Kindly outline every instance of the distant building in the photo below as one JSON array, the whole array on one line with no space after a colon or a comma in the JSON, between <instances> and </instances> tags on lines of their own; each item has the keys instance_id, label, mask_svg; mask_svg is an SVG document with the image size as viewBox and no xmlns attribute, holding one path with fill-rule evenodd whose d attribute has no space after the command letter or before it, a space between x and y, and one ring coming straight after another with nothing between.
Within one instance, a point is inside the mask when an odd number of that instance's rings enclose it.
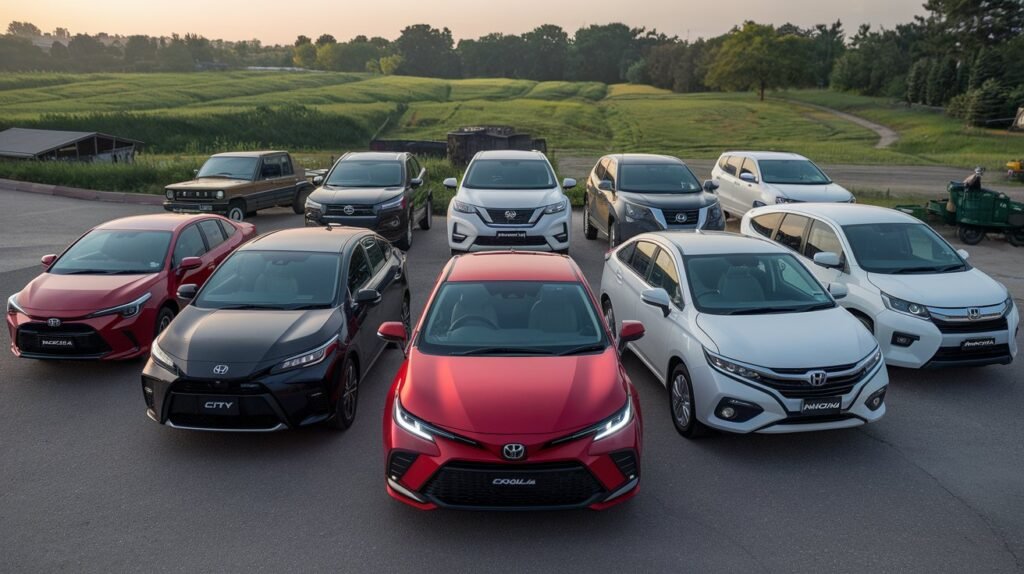
<instances>
[{"instance_id":1,"label":"distant building","mask_svg":"<svg viewBox=\"0 0 1024 574\"><path fill-rule=\"evenodd\" d=\"M455 165L466 165L477 152L492 150L519 150L526 151L535 150L547 153L546 139L535 139L530 134L520 133L510 126L477 126L473 127L463 127L448 133L447 138L448 159Z\"/></svg>"},{"instance_id":2,"label":"distant building","mask_svg":"<svg viewBox=\"0 0 1024 574\"><path fill-rule=\"evenodd\" d=\"M91 162L129 163L133 161L136 151L143 145L140 141L94 132L84 132L15 128L11 128L0 132L0 158L11 159L56 160Z\"/></svg>"}]
</instances>

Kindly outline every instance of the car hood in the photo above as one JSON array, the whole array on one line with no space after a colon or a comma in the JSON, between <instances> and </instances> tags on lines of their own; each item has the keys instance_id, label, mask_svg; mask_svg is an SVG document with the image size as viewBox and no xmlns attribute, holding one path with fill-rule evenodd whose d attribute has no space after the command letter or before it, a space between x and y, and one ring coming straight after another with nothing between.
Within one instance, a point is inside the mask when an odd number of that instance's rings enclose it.
<instances>
[{"instance_id":1,"label":"car hood","mask_svg":"<svg viewBox=\"0 0 1024 574\"><path fill-rule=\"evenodd\" d=\"M362 188L331 186L324 186L314 191L309 197L312 201L323 204L354 204L363 205L380 203L400 195L403 191L403 187Z\"/></svg>"},{"instance_id":2,"label":"car hood","mask_svg":"<svg viewBox=\"0 0 1024 574\"><path fill-rule=\"evenodd\" d=\"M207 190L223 190L253 183L251 181L242 179L212 178L199 178L197 179L177 183L166 186L166 189L175 191L186 190L204 191Z\"/></svg>"},{"instance_id":3,"label":"car hood","mask_svg":"<svg viewBox=\"0 0 1024 574\"><path fill-rule=\"evenodd\" d=\"M269 363L296 355L321 345L341 330L341 313L336 309L299 310L295 311L260 310L230 310L204 309L189 305L175 319L157 341L161 349L179 361L178 366L186 375L199 378L210 378L214 365L228 365L229 373L226 378L242 378L267 367Z\"/></svg>"},{"instance_id":4,"label":"car hood","mask_svg":"<svg viewBox=\"0 0 1024 574\"><path fill-rule=\"evenodd\" d=\"M610 347L602 354L561 357L460 357L425 355L414 349L410 357L405 380L398 393L405 410L426 421L456 431L486 434L541 434L573 431L597 423L611 415L625 404L627 394L614 348Z\"/></svg>"},{"instance_id":5,"label":"car hood","mask_svg":"<svg viewBox=\"0 0 1024 574\"><path fill-rule=\"evenodd\" d=\"M898 275L874 273L868 273L868 280L885 293L904 300L933 307L958 308L1001 304L1008 296L1006 289L993 279L976 268L965 271L937 274L910 274Z\"/></svg>"},{"instance_id":6,"label":"car hood","mask_svg":"<svg viewBox=\"0 0 1024 574\"><path fill-rule=\"evenodd\" d=\"M505 208L520 209L533 209L557 203L566 198L559 188L554 188L542 190L500 190L467 188L463 187L458 192L456 199L474 205L490 209L501 209Z\"/></svg>"},{"instance_id":7,"label":"car hood","mask_svg":"<svg viewBox=\"0 0 1024 574\"><path fill-rule=\"evenodd\" d=\"M777 184L765 183L768 187L775 190L785 197L799 201L806 202L848 202L852 196L850 192L837 184L833 183L821 185L809 185Z\"/></svg>"},{"instance_id":8,"label":"car hood","mask_svg":"<svg viewBox=\"0 0 1024 574\"><path fill-rule=\"evenodd\" d=\"M18 304L33 316L43 317L74 318L89 314L96 311L129 303L140 297L161 279L161 273L125 275L66 275L51 273L43 273L30 282L18 295Z\"/></svg>"},{"instance_id":9,"label":"car hood","mask_svg":"<svg viewBox=\"0 0 1024 574\"><path fill-rule=\"evenodd\" d=\"M720 355L753 365L771 368L811 368L856 363L878 346L872 335L846 310L839 306L826 310L798 313L730 316L706 314L698 315L697 324L715 344Z\"/></svg>"},{"instance_id":10,"label":"car hood","mask_svg":"<svg viewBox=\"0 0 1024 574\"><path fill-rule=\"evenodd\" d=\"M621 199L636 204L664 209L697 209L711 205L718 201L714 194L699 192L652 194L625 192L618 192L617 196Z\"/></svg>"}]
</instances>

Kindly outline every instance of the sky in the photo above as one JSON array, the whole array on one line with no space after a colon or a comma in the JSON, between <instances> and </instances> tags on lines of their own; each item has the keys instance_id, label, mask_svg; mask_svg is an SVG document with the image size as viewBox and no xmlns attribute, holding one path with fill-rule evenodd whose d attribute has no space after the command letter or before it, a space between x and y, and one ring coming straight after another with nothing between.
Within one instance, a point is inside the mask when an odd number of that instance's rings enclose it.
<instances>
[{"instance_id":1,"label":"sky","mask_svg":"<svg viewBox=\"0 0 1024 574\"><path fill-rule=\"evenodd\" d=\"M62 26L73 33L144 34L154 36L195 33L214 39L235 40L259 39L265 44L291 44L300 33L314 38L327 32L342 42L358 34L394 39L406 25L421 23L450 28L455 38L474 38L492 32L520 34L546 22L562 26L570 35L581 26L619 22L635 27L644 27L689 40L719 35L745 20L776 24L790 22L804 27L841 20L850 36L861 23L889 27L906 22L922 12L922 0L467 0L223 0L0 0L0 27L11 21L30 21L46 32Z\"/></svg>"}]
</instances>

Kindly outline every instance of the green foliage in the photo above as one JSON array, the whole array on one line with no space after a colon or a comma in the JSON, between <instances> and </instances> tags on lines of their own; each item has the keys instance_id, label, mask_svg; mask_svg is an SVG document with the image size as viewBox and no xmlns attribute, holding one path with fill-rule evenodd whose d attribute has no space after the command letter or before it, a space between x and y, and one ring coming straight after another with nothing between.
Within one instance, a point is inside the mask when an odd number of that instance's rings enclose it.
<instances>
[{"instance_id":1,"label":"green foliage","mask_svg":"<svg viewBox=\"0 0 1024 574\"><path fill-rule=\"evenodd\" d=\"M968 85L969 89L979 89L987 80L1001 78L1003 71L1003 64L999 52L983 47L978 52L972 66Z\"/></svg>"},{"instance_id":2,"label":"green foliage","mask_svg":"<svg viewBox=\"0 0 1024 574\"><path fill-rule=\"evenodd\" d=\"M911 67L907 77L907 84L906 101L910 103L922 103L926 97L928 86L928 77L931 67L931 61L926 59L916 61Z\"/></svg>"},{"instance_id":3,"label":"green foliage","mask_svg":"<svg viewBox=\"0 0 1024 574\"><path fill-rule=\"evenodd\" d=\"M200 166L200 162L192 158L152 158L140 155L134 163L128 164L64 162L56 161L28 161L0 160L0 178L107 191L161 194L166 184L193 178L193 170Z\"/></svg>"},{"instance_id":4,"label":"green foliage","mask_svg":"<svg viewBox=\"0 0 1024 574\"><path fill-rule=\"evenodd\" d=\"M1007 101L1007 91L997 80L989 78L983 84L973 92L968 103L965 115L965 119L971 124L977 126L987 126L991 121L1006 117L1010 112Z\"/></svg>"},{"instance_id":5,"label":"green foliage","mask_svg":"<svg viewBox=\"0 0 1024 574\"><path fill-rule=\"evenodd\" d=\"M403 29L400 36L394 43L398 53L403 57L396 72L404 75L449 78L459 77L459 60L453 48L452 32L447 28L439 30L426 24L417 24Z\"/></svg>"},{"instance_id":6,"label":"green foliage","mask_svg":"<svg viewBox=\"0 0 1024 574\"><path fill-rule=\"evenodd\" d=\"M629 83L636 84L646 84L650 83L650 76L648 72L647 64L645 60L638 60L630 66L626 73L626 78Z\"/></svg>"},{"instance_id":7,"label":"green foliage","mask_svg":"<svg viewBox=\"0 0 1024 574\"><path fill-rule=\"evenodd\" d=\"M311 69L316 65L318 56L318 51L316 46L309 42L305 42L295 47L293 60L296 67Z\"/></svg>"},{"instance_id":8,"label":"green foliage","mask_svg":"<svg viewBox=\"0 0 1024 574\"><path fill-rule=\"evenodd\" d=\"M781 34L771 26L746 22L741 29L732 31L723 43L705 80L709 86L732 90L757 90L760 100L764 99L765 90L805 85L807 80L805 62L807 52L810 48L810 42L807 38L789 34Z\"/></svg>"}]
</instances>

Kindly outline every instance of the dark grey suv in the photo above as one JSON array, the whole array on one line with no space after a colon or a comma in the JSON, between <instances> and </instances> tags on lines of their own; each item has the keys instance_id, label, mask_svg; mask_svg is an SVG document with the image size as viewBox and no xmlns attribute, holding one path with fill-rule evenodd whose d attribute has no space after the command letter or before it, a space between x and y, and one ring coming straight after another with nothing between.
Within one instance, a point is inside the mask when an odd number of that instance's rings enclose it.
<instances>
[{"instance_id":1,"label":"dark grey suv","mask_svg":"<svg viewBox=\"0 0 1024 574\"><path fill-rule=\"evenodd\" d=\"M606 233L612 247L633 236L645 232L661 230L724 230L725 219L715 192L717 185L707 180L702 186L695 175L681 160L669 156L645 154L616 154L602 157L592 170L586 184L584 211L584 234L587 239L596 239L598 232Z\"/></svg>"},{"instance_id":2,"label":"dark grey suv","mask_svg":"<svg viewBox=\"0 0 1024 574\"><path fill-rule=\"evenodd\" d=\"M305 203L305 221L307 226L337 224L372 229L403 250L408 250L412 244L414 224L425 230L430 229L433 210L433 199L425 184L426 171L411 153L371 152L353 152L342 156L324 177L314 180L320 187L310 194Z\"/></svg>"}]
</instances>

